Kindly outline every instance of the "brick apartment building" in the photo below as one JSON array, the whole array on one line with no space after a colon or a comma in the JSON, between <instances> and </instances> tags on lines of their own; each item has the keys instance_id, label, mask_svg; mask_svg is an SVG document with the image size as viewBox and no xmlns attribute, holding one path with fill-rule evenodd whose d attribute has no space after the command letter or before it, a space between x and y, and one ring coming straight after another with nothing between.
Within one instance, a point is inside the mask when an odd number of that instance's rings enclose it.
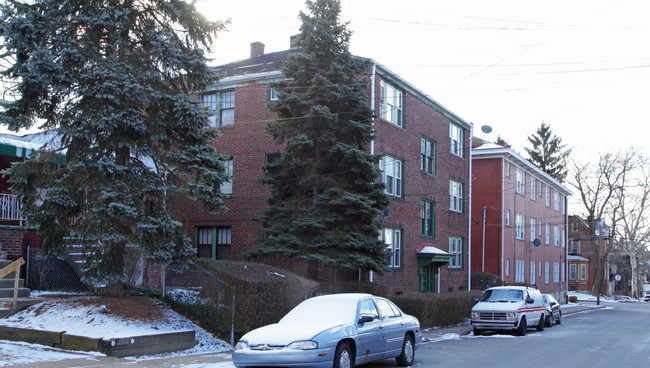
<instances>
[{"instance_id":1,"label":"brick apartment building","mask_svg":"<svg viewBox=\"0 0 650 368\"><path fill-rule=\"evenodd\" d=\"M472 272L484 271L500 276L506 284L523 284L535 286L544 293L553 293L559 301L565 301L567 286L567 198L572 192L508 147L476 141L472 153Z\"/></svg>"},{"instance_id":2,"label":"brick apartment building","mask_svg":"<svg viewBox=\"0 0 650 368\"><path fill-rule=\"evenodd\" d=\"M374 123L376 138L368 148L371 153L383 155L380 166L391 204L381 217L383 229L379 235L386 242L388 271L383 274L354 272L345 277L374 282L386 286L389 293L424 292L457 292L469 289L469 186L471 125L383 66L373 61L368 74L369 83L367 97L376 114ZM229 168L232 180L221 189L230 194L225 201L229 211L217 214L204 213L195 203L179 198L174 204L195 244L200 257L241 260L244 253L259 248L262 237L260 224L253 219L264 207L270 191L258 182L264 163L278 158L282 150L265 130L264 125L276 117L267 108L267 102L275 97L275 91L267 85L283 78L280 68L290 53L300 51L293 47L288 50L265 54L263 43L251 43L251 58L217 67L221 77L218 83L200 95L201 104L216 112L211 123L223 133L214 145L220 153L230 155ZM341 279L330 269L316 268L299 261L285 260L276 265L323 282Z\"/></svg>"}]
</instances>

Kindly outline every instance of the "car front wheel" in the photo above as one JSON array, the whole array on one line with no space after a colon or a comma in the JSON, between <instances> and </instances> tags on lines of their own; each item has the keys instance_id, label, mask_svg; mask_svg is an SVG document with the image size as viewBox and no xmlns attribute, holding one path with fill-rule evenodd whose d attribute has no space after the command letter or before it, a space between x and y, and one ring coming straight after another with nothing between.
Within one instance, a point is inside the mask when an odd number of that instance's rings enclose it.
<instances>
[{"instance_id":1,"label":"car front wheel","mask_svg":"<svg viewBox=\"0 0 650 368\"><path fill-rule=\"evenodd\" d=\"M554 317L552 312L546 319L545 322L546 327L552 327L552 326L554 322Z\"/></svg>"},{"instance_id":2,"label":"car front wheel","mask_svg":"<svg viewBox=\"0 0 650 368\"><path fill-rule=\"evenodd\" d=\"M413 337L410 335L406 335L404 339L402 350L400 356L396 358L397 364L398 366L403 367L411 366L413 364L414 360L415 347L414 346Z\"/></svg>"},{"instance_id":3,"label":"car front wheel","mask_svg":"<svg viewBox=\"0 0 650 368\"><path fill-rule=\"evenodd\" d=\"M352 361L352 357L350 348L347 343L341 342L337 347L335 355L333 368L352 368L353 366Z\"/></svg>"}]
</instances>

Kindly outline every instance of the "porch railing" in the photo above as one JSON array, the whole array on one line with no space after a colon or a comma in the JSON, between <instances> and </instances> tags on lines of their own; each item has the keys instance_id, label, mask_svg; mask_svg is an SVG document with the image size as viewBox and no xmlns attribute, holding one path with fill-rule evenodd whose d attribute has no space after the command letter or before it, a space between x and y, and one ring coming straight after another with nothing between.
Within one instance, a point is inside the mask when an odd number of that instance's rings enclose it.
<instances>
[{"instance_id":1,"label":"porch railing","mask_svg":"<svg viewBox=\"0 0 650 368\"><path fill-rule=\"evenodd\" d=\"M21 209L21 204L16 195L10 194L0 194L0 221L18 221L21 226L26 219L22 216Z\"/></svg>"}]
</instances>

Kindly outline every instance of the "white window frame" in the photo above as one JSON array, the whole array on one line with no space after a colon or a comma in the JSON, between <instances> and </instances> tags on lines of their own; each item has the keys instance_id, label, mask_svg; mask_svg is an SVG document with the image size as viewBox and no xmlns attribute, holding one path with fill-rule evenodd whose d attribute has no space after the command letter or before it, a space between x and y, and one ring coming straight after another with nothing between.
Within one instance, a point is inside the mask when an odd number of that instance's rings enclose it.
<instances>
[{"instance_id":1,"label":"white window frame","mask_svg":"<svg viewBox=\"0 0 650 368\"><path fill-rule=\"evenodd\" d=\"M234 125L235 113L235 90L227 90L219 92L219 127L230 126Z\"/></svg>"},{"instance_id":2,"label":"white window frame","mask_svg":"<svg viewBox=\"0 0 650 368\"><path fill-rule=\"evenodd\" d=\"M403 92L392 84L386 81L382 80L380 82L380 118L403 129L404 124L403 120L404 96Z\"/></svg>"},{"instance_id":3,"label":"white window frame","mask_svg":"<svg viewBox=\"0 0 650 368\"><path fill-rule=\"evenodd\" d=\"M530 196L531 200L536 201L536 179L537 178L531 177L531 194Z\"/></svg>"},{"instance_id":4,"label":"white window frame","mask_svg":"<svg viewBox=\"0 0 650 368\"><path fill-rule=\"evenodd\" d=\"M393 228L383 228L381 233L381 237L382 241L386 244L386 251L388 255L388 268L401 268L401 251L402 247L401 245L402 241L401 230Z\"/></svg>"},{"instance_id":5,"label":"white window frame","mask_svg":"<svg viewBox=\"0 0 650 368\"><path fill-rule=\"evenodd\" d=\"M522 260L516 260L515 271L515 283L524 283L525 281L525 262Z\"/></svg>"},{"instance_id":6,"label":"white window frame","mask_svg":"<svg viewBox=\"0 0 650 368\"><path fill-rule=\"evenodd\" d=\"M536 224L536 220L535 218L531 218L530 221L530 240L533 241L535 240L536 236L537 225Z\"/></svg>"},{"instance_id":7,"label":"white window frame","mask_svg":"<svg viewBox=\"0 0 650 368\"><path fill-rule=\"evenodd\" d=\"M550 202L551 204L550 197L550 187L547 185L545 188L545 205L550 208Z\"/></svg>"},{"instance_id":8,"label":"white window frame","mask_svg":"<svg viewBox=\"0 0 650 368\"><path fill-rule=\"evenodd\" d=\"M464 129L454 123L450 123L450 152L454 155L459 157L464 158Z\"/></svg>"},{"instance_id":9,"label":"white window frame","mask_svg":"<svg viewBox=\"0 0 650 368\"><path fill-rule=\"evenodd\" d=\"M403 171L403 164L401 159L388 155L383 155L380 161L380 169L382 173L382 181L386 186L385 193L392 196L398 197L402 197Z\"/></svg>"},{"instance_id":10,"label":"white window frame","mask_svg":"<svg viewBox=\"0 0 650 368\"><path fill-rule=\"evenodd\" d=\"M545 267L545 283L548 284L550 283L550 263L548 262L546 262L544 263Z\"/></svg>"},{"instance_id":11,"label":"white window frame","mask_svg":"<svg viewBox=\"0 0 650 368\"><path fill-rule=\"evenodd\" d=\"M559 247L561 244L561 238L560 240L561 234L561 227L556 225L555 227L554 225L554 246Z\"/></svg>"},{"instance_id":12,"label":"white window frame","mask_svg":"<svg viewBox=\"0 0 650 368\"><path fill-rule=\"evenodd\" d=\"M560 281L560 263L558 262L554 262L554 271L553 282L555 283L559 283Z\"/></svg>"},{"instance_id":13,"label":"white window frame","mask_svg":"<svg viewBox=\"0 0 650 368\"><path fill-rule=\"evenodd\" d=\"M554 191L554 210L558 212L560 212L560 194L558 191Z\"/></svg>"},{"instance_id":14,"label":"white window frame","mask_svg":"<svg viewBox=\"0 0 650 368\"><path fill-rule=\"evenodd\" d=\"M525 240L525 215L517 213L516 212L515 227L515 238L521 240Z\"/></svg>"},{"instance_id":15,"label":"white window frame","mask_svg":"<svg viewBox=\"0 0 650 368\"><path fill-rule=\"evenodd\" d=\"M523 196L525 196L525 171L517 166L516 173L516 190L517 194L519 194Z\"/></svg>"},{"instance_id":16,"label":"white window frame","mask_svg":"<svg viewBox=\"0 0 650 368\"><path fill-rule=\"evenodd\" d=\"M508 179L511 176L510 163L511 162L505 161L504 160L505 164L505 174Z\"/></svg>"},{"instance_id":17,"label":"white window frame","mask_svg":"<svg viewBox=\"0 0 650 368\"><path fill-rule=\"evenodd\" d=\"M232 195L233 191L233 178L234 162L232 158L231 158L223 162L225 169L226 175L228 176L228 180L224 181L220 186L220 192L225 195Z\"/></svg>"},{"instance_id":18,"label":"white window frame","mask_svg":"<svg viewBox=\"0 0 650 368\"><path fill-rule=\"evenodd\" d=\"M511 226L510 217L510 210L506 209L505 212L505 223L506 227L510 227Z\"/></svg>"},{"instance_id":19,"label":"white window frame","mask_svg":"<svg viewBox=\"0 0 650 368\"><path fill-rule=\"evenodd\" d=\"M535 261L531 261L530 264L530 283L531 285L535 285L536 283L536 272L535 267L536 263Z\"/></svg>"},{"instance_id":20,"label":"white window frame","mask_svg":"<svg viewBox=\"0 0 650 368\"><path fill-rule=\"evenodd\" d=\"M448 264L449 269L463 269L463 239L460 237L449 237L449 253L454 255L454 258L451 258Z\"/></svg>"},{"instance_id":21,"label":"white window frame","mask_svg":"<svg viewBox=\"0 0 650 368\"><path fill-rule=\"evenodd\" d=\"M545 243L546 245L550 245L550 225L551 224L547 223L545 225Z\"/></svg>"},{"instance_id":22,"label":"white window frame","mask_svg":"<svg viewBox=\"0 0 650 368\"><path fill-rule=\"evenodd\" d=\"M580 280L587 280L588 276L587 269L587 264L581 263L583 264L579 264L579 274Z\"/></svg>"},{"instance_id":23,"label":"white window frame","mask_svg":"<svg viewBox=\"0 0 650 368\"><path fill-rule=\"evenodd\" d=\"M464 189L463 187L463 183L450 179L449 184L449 210L452 211L462 213L464 209L463 193Z\"/></svg>"},{"instance_id":24,"label":"white window frame","mask_svg":"<svg viewBox=\"0 0 650 368\"><path fill-rule=\"evenodd\" d=\"M505 276L510 276L510 261L511 260L507 259L505 261Z\"/></svg>"},{"instance_id":25,"label":"white window frame","mask_svg":"<svg viewBox=\"0 0 650 368\"><path fill-rule=\"evenodd\" d=\"M576 280L577 278L577 265L575 264L570 264L569 267L569 280Z\"/></svg>"},{"instance_id":26,"label":"white window frame","mask_svg":"<svg viewBox=\"0 0 650 368\"><path fill-rule=\"evenodd\" d=\"M541 279L542 275L542 261L539 261L538 264L538 275Z\"/></svg>"}]
</instances>

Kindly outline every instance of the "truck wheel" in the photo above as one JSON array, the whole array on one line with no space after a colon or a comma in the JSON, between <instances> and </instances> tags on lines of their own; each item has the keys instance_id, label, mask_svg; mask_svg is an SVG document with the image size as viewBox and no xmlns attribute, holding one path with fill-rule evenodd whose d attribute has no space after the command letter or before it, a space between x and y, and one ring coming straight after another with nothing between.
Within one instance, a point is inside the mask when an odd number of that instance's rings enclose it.
<instances>
[{"instance_id":1,"label":"truck wheel","mask_svg":"<svg viewBox=\"0 0 650 368\"><path fill-rule=\"evenodd\" d=\"M544 330L546 319L544 314L542 314L540 318L537 326L536 327L537 331L541 331L540 332Z\"/></svg>"},{"instance_id":2,"label":"truck wheel","mask_svg":"<svg viewBox=\"0 0 650 368\"><path fill-rule=\"evenodd\" d=\"M519 336L525 336L527 332L526 316L523 316L516 331L516 335Z\"/></svg>"}]
</instances>

